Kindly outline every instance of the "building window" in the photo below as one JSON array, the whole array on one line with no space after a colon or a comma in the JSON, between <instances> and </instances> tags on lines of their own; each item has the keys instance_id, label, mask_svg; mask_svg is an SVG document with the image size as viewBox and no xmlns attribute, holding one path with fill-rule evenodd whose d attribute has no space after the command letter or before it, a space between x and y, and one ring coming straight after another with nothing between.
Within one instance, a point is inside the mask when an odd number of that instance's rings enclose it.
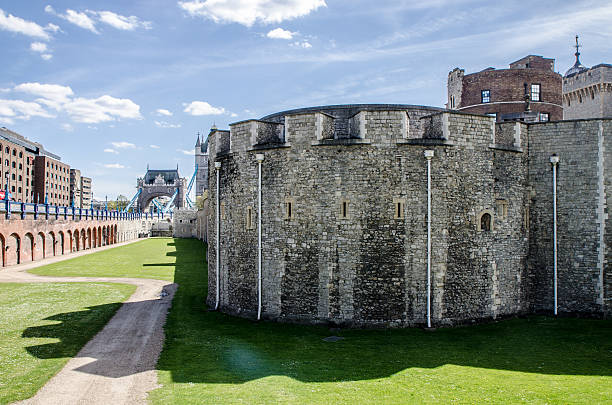
<instances>
[{"instance_id":1,"label":"building window","mask_svg":"<svg viewBox=\"0 0 612 405\"><path fill-rule=\"evenodd\" d=\"M19 170L22 170L23 167L21 163L19 163Z\"/></svg>"},{"instance_id":2,"label":"building window","mask_svg":"<svg viewBox=\"0 0 612 405\"><path fill-rule=\"evenodd\" d=\"M250 206L248 206L246 210L246 229L254 229L253 212L253 208Z\"/></svg>"},{"instance_id":3,"label":"building window","mask_svg":"<svg viewBox=\"0 0 612 405\"><path fill-rule=\"evenodd\" d=\"M22 158L23 156L23 154L20 150L19 154L19 158Z\"/></svg>"},{"instance_id":4,"label":"building window","mask_svg":"<svg viewBox=\"0 0 612 405\"><path fill-rule=\"evenodd\" d=\"M285 219L291 220L295 218L295 207L294 200L292 199L286 199L285 202Z\"/></svg>"},{"instance_id":5,"label":"building window","mask_svg":"<svg viewBox=\"0 0 612 405\"><path fill-rule=\"evenodd\" d=\"M455 97L453 96L451 96L450 105L451 103L451 108L454 109L455 107Z\"/></svg>"},{"instance_id":6,"label":"building window","mask_svg":"<svg viewBox=\"0 0 612 405\"><path fill-rule=\"evenodd\" d=\"M18 177L18 181L22 182L20 181L22 181L22 177L20 174Z\"/></svg>"},{"instance_id":7,"label":"building window","mask_svg":"<svg viewBox=\"0 0 612 405\"><path fill-rule=\"evenodd\" d=\"M18 193L22 193L22 188L20 187L18 187Z\"/></svg>"},{"instance_id":8,"label":"building window","mask_svg":"<svg viewBox=\"0 0 612 405\"><path fill-rule=\"evenodd\" d=\"M490 96L490 90L482 90L481 93L481 102L484 103L488 103L491 101Z\"/></svg>"},{"instance_id":9,"label":"building window","mask_svg":"<svg viewBox=\"0 0 612 405\"><path fill-rule=\"evenodd\" d=\"M539 121L542 122L548 122L549 120L549 113L539 113Z\"/></svg>"},{"instance_id":10,"label":"building window","mask_svg":"<svg viewBox=\"0 0 612 405\"><path fill-rule=\"evenodd\" d=\"M531 87L531 101L541 101L540 92L540 84L532 84Z\"/></svg>"},{"instance_id":11,"label":"building window","mask_svg":"<svg viewBox=\"0 0 612 405\"><path fill-rule=\"evenodd\" d=\"M395 198L393 202L394 215L394 219L402 219L404 218L405 204L405 199L399 199Z\"/></svg>"},{"instance_id":12,"label":"building window","mask_svg":"<svg viewBox=\"0 0 612 405\"><path fill-rule=\"evenodd\" d=\"M477 231L482 232L488 232L493 230L493 218L492 211L487 209L480 212L476 219L477 219L476 225L477 227Z\"/></svg>"},{"instance_id":13,"label":"building window","mask_svg":"<svg viewBox=\"0 0 612 405\"><path fill-rule=\"evenodd\" d=\"M508 212L508 204L507 200L503 199L500 199L496 200L496 213L497 217L504 219L507 218Z\"/></svg>"},{"instance_id":14,"label":"building window","mask_svg":"<svg viewBox=\"0 0 612 405\"><path fill-rule=\"evenodd\" d=\"M5 153L9 154L8 153L10 152L9 147L6 147L5 149Z\"/></svg>"},{"instance_id":15,"label":"building window","mask_svg":"<svg viewBox=\"0 0 612 405\"><path fill-rule=\"evenodd\" d=\"M16 168L16 162L13 161L12 163L12 167L15 168Z\"/></svg>"},{"instance_id":16,"label":"building window","mask_svg":"<svg viewBox=\"0 0 612 405\"><path fill-rule=\"evenodd\" d=\"M348 219L349 217L349 207L350 201L345 199L340 202L340 212L339 212L341 220L342 219Z\"/></svg>"},{"instance_id":17,"label":"building window","mask_svg":"<svg viewBox=\"0 0 612 405\"><path fill-rule=\"evenodd\" d=\"M12 154L14 156L16 156L17 155L16 150L17 149L13 149Z\"/></svg>"}]
</instances>

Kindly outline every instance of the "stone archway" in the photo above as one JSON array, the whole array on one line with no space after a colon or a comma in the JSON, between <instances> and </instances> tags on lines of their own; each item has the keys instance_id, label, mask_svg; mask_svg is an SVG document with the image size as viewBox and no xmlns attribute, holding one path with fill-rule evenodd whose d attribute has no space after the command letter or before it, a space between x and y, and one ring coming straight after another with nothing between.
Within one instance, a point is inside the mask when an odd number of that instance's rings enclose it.
<instances>
[{"instance_id":1,"label":"stone archway","mask_svg":"<svg viewBox=\"0 0 612 405\"><path fill-rule=\"evenodd\" d=\"M45 233L39 232L36 237L35 246L35 252L34 250L33 260L38 259L44 259L46 256L46 238L44 234Z\"/></svg>"},{"instance_id":2,"label":"stone archway","mask_svg":"<svg viewBox=\"0 0 612 405\"><path fill-rule=\"evenodd\" d=\"M64 252L65 246L65 238L64 233L63 231L59 231L59 242L61 255L64 255L65 251Z\"/></svg>"}]
</instances>

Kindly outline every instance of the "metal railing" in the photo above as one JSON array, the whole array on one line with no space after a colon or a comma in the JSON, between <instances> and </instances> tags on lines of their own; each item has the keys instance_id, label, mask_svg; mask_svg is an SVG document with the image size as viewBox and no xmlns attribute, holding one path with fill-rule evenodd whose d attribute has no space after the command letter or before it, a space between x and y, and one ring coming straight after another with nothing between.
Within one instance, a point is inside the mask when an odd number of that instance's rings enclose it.
<instances>
[{"instance_id":1,"label":"metal railing","mask_svg":"<svg viewBox=\"0 0 612 405\"><path fill-rule=\"evenodd\" d=\"M0 200L0 212L4 212L6 219L11 219L13 215L17 216L21 219L26 219L28 214L32 214L34 219L38 219L41 216L48 220L48 219L97 220L119 220L162 219L166 216L172 219L172 211L169 215L162 212L153 213L145 212L124 212L115 210L97 209L90 209L42 204L18 202L6 200Z\"/></svg>"}]
</instances>

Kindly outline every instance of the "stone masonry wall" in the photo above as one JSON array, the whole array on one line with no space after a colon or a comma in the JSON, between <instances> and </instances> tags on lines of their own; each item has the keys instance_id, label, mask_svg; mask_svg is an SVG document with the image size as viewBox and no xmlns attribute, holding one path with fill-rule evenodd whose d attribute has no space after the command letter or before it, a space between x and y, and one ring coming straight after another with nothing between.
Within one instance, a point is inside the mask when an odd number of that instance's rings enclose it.
<instances>
[{"instance_id":1,"label":"stone masonry wall","mask_svg":"<svg viewBox=\"0 0 612 405\"><path fill-rule=\"evenodd\" d=\"M553 153L559 156L557 179L558 233L558 304L560 312L579 313L603 313L603 285L610 286L609 275L609 233L607 203L610 191L610 166L611 162L609 138L611 134L610 121L594 120L582 120L544 124L534 124L530 126L529 171L529 182L532 188L530 218L529 272L532 292L531 299L533 311L551 313L554 305L553 284L553 227L552 166L549 159Z\"/></svg>"},{"instance_id":2,"label":"stone masonry wall","mask_svg":"<svg viewBox=\"0 0 612 405\"><path fill-rule=\"evenodd\" d=\"M364 109L359 118L360 137L347 139L342 133L332 139L317 138L318 113L314 111L287 113L277 120L285 125L285 145L251 145L251 121L231 125L231 152L211 155L209 213L209 305L214 305L216 289L216 176L213 162L221 162L221 246L220 291L222 311L253 317L257 311L257 154L263 152L262 175L262 236L263 244L262 311L265 318L308 323L324 322L355 326L408 326L426 323L427 165L423 150L433 149L432 172L432 316L435 324L452 324L524 312L528 309L526 276L527 230L524 223L527 197L526 174L526 134L512 150L495 146L495 126L492 117L445 113L424 121L422 112ZM416 138L401 125L423 132L424 122L440 122L427 139ZM492 230L479 230L482 213L492 214ZM227 143L220 137L212 136L210 151L221 150L215 142ZM516 134L514 126L506 131Z\"/></svg>"}]
</instances>

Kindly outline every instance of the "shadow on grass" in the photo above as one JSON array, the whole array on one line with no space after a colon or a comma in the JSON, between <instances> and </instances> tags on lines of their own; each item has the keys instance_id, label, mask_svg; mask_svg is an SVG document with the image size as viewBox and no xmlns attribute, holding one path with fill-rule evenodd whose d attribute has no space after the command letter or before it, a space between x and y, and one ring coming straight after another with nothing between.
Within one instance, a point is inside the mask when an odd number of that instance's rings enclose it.
<instances>
[{"instance_id":1,"label":"shadow on grass","mask_svg":"<svg viewBox=\"0 0 612 405\"><path fill-rule=\"evenodd\" d=\"M241 383L271 375L283 375L305 382L318 382L373 379L387 377L407 368L433 368L449 364L464 366L545 374L594 375L612 376L612 322L598 320L537 317L514 319L492 324L468 327L441 329L433 333L415 329L387 330L344 330L331 332L328 328L263 322L258 323L210 311L206 308L207 280L204 243L191 239L175 239L177 254L175 281L179 286L166 325L166 343L157 367L161 370L170 370L174 382ZM341 335L345 339L332 343L321 340L330 335Z\"/></svg>"},{"instance_id":2,"label":"shadow on grass","mask_svg":"<svg viewBox=\"0 0 612 405\"><path fill-rule=\"evenodd\" d=\"M417 329L385 330L344 330L331 332L328 328L262 322L258 323L210 311L206 308L207 278L204 243L194 239L175 239L167 245L176 247L175 282L179 284L165 328L166 336L165 345L156 369L170 371L174 382L241 383L272 375L281 375L305 382L349 381L384 378L409 368L436 368L447 364L492 369L547 374L610 376L612 371L612 322L598 320L537 317L510 320L492 324L469 327L442 329L435 332L427 332ZM120 304L108 304L81 311L56 315L48 319L62 322L60 324L28 328L22 336L58 338L61 342L29 347L28 351L36 357L45 358L74 356L86 342L111 316L91 316L98 311L112 314ZM144 370L127 363L125 368L110 375L105 370L111 367L99 358L96 366L89 366L79 371L117 377ZM321 340L329 335L339 335L345 339L333 343ZM153 301L125 305L152 305ZM101 326L94 319L106 319Z\"/></svg>"},{"instance_id":3,"label":"shadow on grass","mask_svg":"<svg viewBox=\"0 0 612 405\"><path fill-rule=\"evenodd\" d=\"M47 320L60 322L53 324L26 328L21 335L25 338L50 338L59 339L59 342L30 346L25 349L33 356L41 359L74 357L78 352L96 332L100 330L110 319L117 310L121 307L122 303L112 303L102 305L89 307L85 310L54 315L44 319Z\"/></svg>"}]
</instances>

